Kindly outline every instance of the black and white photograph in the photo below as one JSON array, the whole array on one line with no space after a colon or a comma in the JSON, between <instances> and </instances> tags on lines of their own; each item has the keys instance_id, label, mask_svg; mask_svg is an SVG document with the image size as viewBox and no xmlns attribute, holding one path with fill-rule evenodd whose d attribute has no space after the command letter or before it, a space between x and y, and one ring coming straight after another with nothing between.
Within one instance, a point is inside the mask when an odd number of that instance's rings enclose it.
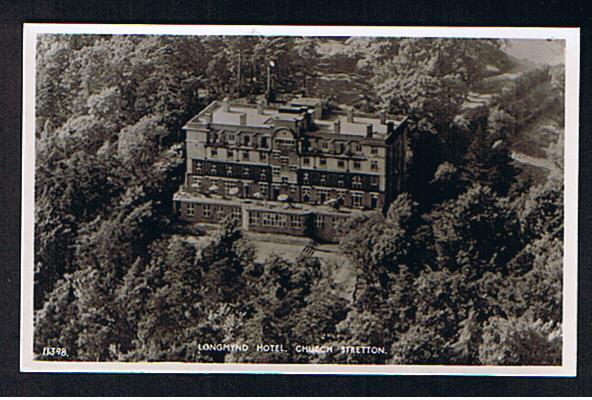
<instances>
[{"instance_id":1,"label":"black and white photograph","mask_svg":"<svg viewBox=\"0 0 592 400\"><path fill-rule=\"evenodd\" d=\"M436 28L236 26L159 26L26 24L24 46L22 293L21 370L29 372L63 371L170 372L239 372L576 376L577 219L579 31L573 28Z\"/></svg>"}]
</instances>

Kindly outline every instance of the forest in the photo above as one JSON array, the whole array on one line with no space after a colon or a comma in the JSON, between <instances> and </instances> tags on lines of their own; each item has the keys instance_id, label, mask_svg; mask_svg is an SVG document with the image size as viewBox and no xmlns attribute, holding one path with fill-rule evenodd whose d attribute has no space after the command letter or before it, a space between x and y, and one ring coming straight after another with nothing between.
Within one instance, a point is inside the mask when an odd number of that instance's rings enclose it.
<instances>
[{"instance_id":1,"label":"forest","mask_svg":"<svg viewBox=\"0 0 592 400\"><path fill-rule=\"evenodd\" d=\"M475 39L270 37L78 35L39 35L36 64L35 290L35 353L38 359L94 361L140 361L508 365L561 365L562 347L563 205L563 130L564 72L564 65L536 65L512 80L491 80L492 71L510 71L517 61L503 53L504 41ZM312 255L289 259L279 254L257 262L255 248L239 227L225 220L210 243L201 247L175 236L171 199L184 177L182 125L211 101L228 95L253 98L265 91L265 64L274 60L278 95L298 93L322 97L337 108L340 101L321 86L324 71L335 71L363 82L365 91L357 107L407 115L412 128L408 143L408 191L397 198L386 214L369 212L340 225L340 248L355 269L355 283L350 291L332 279L324 263ZM385 354L274 353L202 351L202 343L273 343L289 349L298 344L378 346L386 349ZM512 158L513 147L526 129L537 131L540 118L553 122L548 142L539 150L552 167L537 175ZM475 90L488 91L488 103L467 109L467 100ZM50 357L41 353L44 346L67 348L67 356ZM328 51L330 43L338 43L338 50Z\"/></svg>"}]
</instances>

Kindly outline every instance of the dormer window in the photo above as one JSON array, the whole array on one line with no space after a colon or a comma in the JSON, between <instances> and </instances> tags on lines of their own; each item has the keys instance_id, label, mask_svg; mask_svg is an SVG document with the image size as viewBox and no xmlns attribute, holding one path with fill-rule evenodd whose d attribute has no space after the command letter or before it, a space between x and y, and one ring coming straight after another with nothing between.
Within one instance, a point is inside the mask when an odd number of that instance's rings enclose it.
<instances>
[{"instance_id":1,"label":"dormer window","mask_svg":"<svg viewBox=\"0 0 592 400\"><path fill-rule=\"evenodd\" d=\"M213 148L211 150L211 157L213 158L217 157L217 149Z\"/></svg>"},{"instance_id":2,"label":"dormer window","mask_svg":"<svg viewBox=\"0 0 592 400\"><path fill-rule=\"evenodd\" d=\"M263 148L269 148L269 138L265 136L261 138L260 145Z\"/></svg>"},{"instance_id":3,"label":"dormer window","mask_svg":"<svg viewBox=\"0 0 592 400\"><path fill-rule=\"evenodd\" d=\"M250 146L251 142L251 137L249 135L245 135L243 138L243 142L245 146Z\"/></svg>"},{"instance_id":4,"label":"dormer window","mask_svg":"<svg viewBox=\"0 0 592 400\"><path fill-rule=\"evenodd\" d=\"M250 172L249 168L244 168L243 171L243 175L246 179L247 178L250 176Z\"/></svg>"},{"instance_id":5,"label":"dormer window","mask_svg":"<svg viewBox=\"0 0 592 400\"><path fill-rule=\"evenodd\" d=\"M227 166L226 173L229 177L230 176L234 173L233 172L232 166Z\"/></svg>"},{"instance_id":6,"label":"dormer window","mask_svg":"<svg viewBox=\"0 0 592 400\"><path fill-rule=\"evenodd\" d=\"M309 185L309 175L308 173L304 173L303 176L303 184L307 185L308 183Z\"/></svg>"}]
</instances>

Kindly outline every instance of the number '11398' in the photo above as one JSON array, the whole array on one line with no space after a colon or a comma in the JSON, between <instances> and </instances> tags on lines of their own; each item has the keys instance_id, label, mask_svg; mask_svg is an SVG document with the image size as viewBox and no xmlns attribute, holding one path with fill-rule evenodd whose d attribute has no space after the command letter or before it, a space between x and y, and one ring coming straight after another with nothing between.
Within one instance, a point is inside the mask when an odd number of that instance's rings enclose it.
<instances>
[{"instance_id":1,"label":"number '11398'","mask_svg":"<svg viewBox=\"0 0 592 400\"><path fill-rule=\"evenodd\" d=\"M45 356L67 356L67 352L66 348L52 347L44 347L43 349L43 353L41 353Z\"/></svg>"}]
</instances>

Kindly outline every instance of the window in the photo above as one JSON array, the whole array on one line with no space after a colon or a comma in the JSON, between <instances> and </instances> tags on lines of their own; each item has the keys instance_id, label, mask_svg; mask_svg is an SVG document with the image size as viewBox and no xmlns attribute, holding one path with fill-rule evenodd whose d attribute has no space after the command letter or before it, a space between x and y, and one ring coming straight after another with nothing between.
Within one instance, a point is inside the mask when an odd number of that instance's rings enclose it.
<instances>
[{"instance_id":1,"label":"window","mask_svg":"<svg viewBox=\"0 0 592 400\"><path fill-rule=\"evenodd\" d=\"M203 214L204 218L209 218L211 215L211 210L209 205L203 205Z\"/></svg>"},{"instance_id":2,"label":"window","mask_svg":"<svg viewBox=\"0 0 592 400\"><path fill-rule=\"evenodd\" d=\"M212 158L216 158L217 156L217 149L213 148L211 148L211 156Z\"/></svg>"},{"instance_id":3,"label":"window","mask_svg":"<svg viewBox=\"0 0 592 400\"><path fill-rule=\"evenodd\" d=\"M275 140L276 144L284 146L293 146L295 143L296 142L292 139L284 138L276 138Z\"/></svg>"},{"instance_id":4,"label":"window","mask_svg":"<svg viewBox=\"0 0 592 400\"><path fill-rule=\"evenodd\" d=\"M306 165L310 165L310 158L308 157L304 157L303 160L303 164Z\"/></svg>"},{"instance_id":5,"label":"window","mask_svg":"<svg viewBox=\"0 0 592 400\"><path fill-rule=\"evenodd\" d=\"M281 179L282 184L288 184L289 182L289 180L287 176L282 176Z\"/></svg>"},{"instance_id":6,"label":"window","mask_svg":"<svg viewBox=\"0 0 592 400\"><path fill-rule=\"evenodd\" d=\"M276 159L280 157L281 155L281 151L279 150L273 150L272 153L272 158Z\"/></svg>"},{"instance_id":7,"label":"window","mask_svg":"<svg viewBox=\"0 0 592 400\"><path fill-rule=\"evenodd\" d=\"M376 186L379 184L379 180L378 176L371 176L371 185Z\"/></svg>"},{"instance_id":8,"label":"window","mask_svg":"<svg viewBox=\"0 0 592 400\"><path fill-rule=\"evenodd\" d=\"M235 135L233 134L228 134L227 137L227 141L232 142L236 141L235 140Z\"/></svg>"},{"instance_id":9,"label":"window","mask_svg":"<svg viewBox=\"0 0 592 400\"><path fill-rule=\"evenodd\" d=\"M362 193L352 193L351 195L352 203L352 207L361 207L362 205L362 201L363 197Z\"/></svg>"},{"instance_id":10,"label":"window","mask_svg":"<svg viewBox=\"0 0 592 400\"><path fill-rule=\"evenodd\" d=\"M250 169L247 167L246 166L243 170L243 175L245 178L249 178L250 174Z\"/></svg>"},{"instance_id":11,"label":"window","mask_svg":"<svg viewBox=\"0 0 592 400\"><path fill-rule=\"evenodd\" d=\"M243 138L243 142L245 146L250 146L251 141L251 137L249 135L245 135Z\"/></svg>"},{"instance_id":12,"label":"window","mask_svg":"<svg viewBox=\"0 0 592 400\"><path fill-rule=\"evenodd\" d=\"M304 173L303 176L303 184L309 184L309 175L308 173Z\"/></svg>"},{"instance_id":13,"label":"window","mask_svg":"<svg viewBox=\"0 0 592 400\"><path fill-rule=\"evenodd\" d=\"M352 142L352 151L357 153L361 151L361 146L358 142L354 142L353 144Z\"/></svg>"},{"instance_id":14,"label":"window","mask_svg":"<svg viewBox=\"0 0 592 400\"><path fill-rule=\"evenodd\" d=\"M320 203L325 203L329 198L329 190L325 189L317 189L317 193Z\"/></svg>"},{"instance_id":15,"label":"window","mask_svg":"<svg viewBox=\"0 0 592 400\"><path fill-rule=\"evenodd\" d=\"M327 181L327 179L326 175L321 175L320 180L320 184L322 185L326 185Z\"/></svg>"},{"instance_id":16,"label":"window","mask_svg":"<svg viewBox=\"0 0 592 400\"><path fill-rule=\"evenodd\" d=\"M267 181L267 176L265 172L261 172L260 177L260 181Z\"/></svg>"},{"instance_id":17,"label":"window","mask_svg":"<svg viewBox=\"0 0 592 400\"><path fill-rule=\"evenodd\" d=\"M321 148L324 149L328 149L328 142L326 140L322 140L320 144L321 144Z\"/></svg>"},{"instance_id":18,"label":"window","mask_svg":"<svg viewBox=\"0 0 592 400\"><path fill-rule=\"evenodd\" d=\"M192 176L191 179L191 187L196 188L200 188L201 184L201 178L197 176Z\"/></svg>"},{"instance_id":19,"label":"window","mask_svg":"<svg viewBox=\"0 0 592 400\"><path fill-rule=\"evenodd\" d=\"M304 202L308 202L310 199L310 188L302 188L302 201Z\"/></svg>"},{"instance_id":20,"label":"window","mask_svg":"<svg viewBox=\"0 0 592 400\"><path fill-rule=\"evenodd\" d=\"M315 223L315 228L318 229L324 229L325 219L323 215L315 215L314 221Z\"/></svg>"},{"instance_id":21,"label":"window","mask_svg":"<svg viewBox=\"0 0 592 400\"><path fill-rule=\"evenodd\" d=\"M227 149L227 158L232 158L234 157L234 153L233 150L229 149Z\"/></svg>"},{"instance_id":22,"label":"window","mask_svg":"<svg viewBox=\"0 0 592 400\"><path fill-rule=\"evenodd\" d=\"M225 180L224 183L225 193L228 195L230 195L230 190L234 188L238 188L238 181L229 180Z\"/></svg>"},{"instance_id":23,"label":"window","mask_svg":"<svg viewBox=\"0 0 592 400\"><path fill-rule=\"evenodd\" d=\"M345 162L342 160L338 160L337 162L337 166L340 168L344 168L345 166Z\"/></svg>"},{"instance_id":24,"label":"window","mask_svg":"<svg viewBox=\"0 0 592 400\"><path fill-rule=\"evenodd\" d=\"M260 146L263 148L269 148L269 138L267 137L262 137L260 142Z\"/></svg>"},{"instance_id":25,"label":"window","mask_svg":"<svg viewBox=\"0 0 592 400\"><path fill-rule=\"evenodd\" d=\"M289 189L291 194L294 195L296 194L297 190L297 186L295 185L291 185Z\"/></svg>"},{"instance_id":26,"label":"window","mask_svg":"<svg viewBox=\"0 0 592 400\"><path fill-rule=\"evenodd\" d=\"M371 170L373 171L377 171L378 169L378 161L371 161Z\"/></svg>"},{"instance_id":27,"label":"window","mask_svg":"<svg viewBox=\"0 0 592 400\"><path fill-rule=\"evenodd\" d=\"M327 162L325 158L320 158L320 165L322 166L326 166Z\"/></svg>"},{"instance_id":28,"label":"window","mask_svg":"<svg viewBox=\"0 0 592 400\"><path fill-rule=\"evenodd\" d=\"M233 173L233 171L232 166L227 166L226 171L227 176L231 176Z\"/></svg>"},{"instance_id":29,"label":"window","mask_svg":"<svg viewBox=\"0 0 592 400\"><path fill-rule=\"evenodd\" d=\"M355 188L361 188L362 186L362 180L360 176L353 176L352 179L352 187Z\"/></svg>"},{"instance_id":30,"label":"window","mask_svg":"<svg viewBox=\"0 0 592 400\"><path fill-rule=\"evenodd\" d=\"M294 228L302 228L303 225L300 216L296 215L291 215L290 218L291 226Z\"/></svg>"},{"instance_id":31,"label":"window","mask_svg":"<svg viewBox=\"0 0 592 400\"><path fill-rule=\"evenodd\" d=\"M281 164L288 165L289 163L289 157L285 156L281 156L280 159Z\"/></svg>"},{"instance_id":32,"label":"window","mask_svg":"<svg viewBox=\"0 0 592 400\"><path fill-rule=\"evenodd\" d=\"M343 188L344 186L344 181L343 179L339 179L337 183L338 187Z\"/></svg>"},{"instance_id":33,"label":"window","mask_svg":"<svg viewBox=\"0 0 592 400\"><path fill-rule=\"evenodd\" d=\"M267 198L268 188L266 184L262 184L264 185L260 185L259 190L263 197Z\"/></svg>"},{"instance_id":34,"label":"window","mask_svg":"<svg viewBox=\"0 0 592 400\"><path fill-rule=\"evenodd\" d=\"M281 214L269 213L261 213L261 225L265 226L274 227L284 227L286 226L286 222L287 220L286 215Z\"/></svg>"},{"instance_id":35,"label":"window","mask_svg":"<svg viewBox=\"0 0 592 400\"><path fill-rule=\"evenodd\" d=\"M233 220L240 221L242 217L241 209L238 207L233 207L231 213L231 217Z\"/></svg>"},{"instance_id":36,"label":"window","mask_svg":"<svg viewBox=\"0 0 592 400\"><path fill-rule=\"evenodd\" d=\"M203 167L202 163L194 160L193 162L194 172L194 173L198 174L202 174L203 172Z\"/></svg>"},{"instance_id":37,"label":"window","mask_svg":"<svg viewBox=\"0 0 592 400\"><path fill-rule=\"evenodd\" d=\"M194 204L192 203L187 203L187 215L190 216L194 216L195 214Z\"/></svg>"},{"instance_id":38,"label":"window","mask_svg":"<svg viewBox=\"0 0 592 400\"><path fill-rule=\"evenodd\" d=\"M267 161L267 154L263 152L260 152L259 155L260 161Z\"/></svg>"},{"instance_id":39,"label":"window","mask_svg":"<svg viewBox=\"0 0 592 400\"><path fill-rule=\"evenodd\" d=\"M370 208L373 209L374 209L378 207L378 195L372 193L371 202Z\"/></svg>"},{"instance_id":40,"label":"window","mask_svg":"<svg viewBox=\"0 0 592 400\"><path fill-rule=\"evenodd\" d=\"M217 175L217 166L215 165L211 165L210 169L210 173L213 175Z\"/></svg>"},{"instance_id":41,"label":"window","mask_svg":"<svg viewBox=\"0 0 592 400\"><path fill-rule=\"evenodd\" d=\"M279 166L274 166L272 167L273 175L280 175L281 169Z\"/></svg>"},{"instance_id":42,"label":"window","mask_svg":"<svg viewBox=\"0 0 592 400\"><path fill-rule=\"evenodd\" d=\"M215 208L216 216L219 219L223 219L224 217L224 208L221 206Z\"/></svg>"},{"instance_id":43,"label":"window","mask_svg":"<svg viewBox=\"0 0 592 400\"><path fill-rule=\"evenodd\" d=\"M289 168L291 172L297 172L298 170L298 166L293 164L289 166Z\"/></svg>"},{"instance_id":44,"label":"window","mask_svg":"<svg viewBox=\"0 0 592 400\"><path fill-rule=\"evenodd\" d=\"M251 212L250 214L249 212L249 224L252 225L259 225L259 213L255 212Z\"/></svg>"},{"instance_id":45,"label":"window","mask_svg":"<svg viewBox=\"0 0 592 400\"><path fill-rule=\"evenodd\" d=\"M354 161L354 169L360 169L361 167L361 162L359 161Z\"/></svg>"},{"instance_id":46,"label":"window","mask_svg":"<svg viewBox=\"0 0 592 400\"><path fill-rule=\"evenodd\" d=\"M242 154L243 161L244 160L249 160L249 153L248 151L244 151Z\"/></svg>"},{"instance_id":47,"label":"window","mask_svg":"<svg viewBox=\"0 0 592 400\"><path fill-rule=\"evenodd\" d=\"M375 154L374 155L378 154L378 148L373 146L371 148L371 154Z\"/></svg>"}]
</instances>

